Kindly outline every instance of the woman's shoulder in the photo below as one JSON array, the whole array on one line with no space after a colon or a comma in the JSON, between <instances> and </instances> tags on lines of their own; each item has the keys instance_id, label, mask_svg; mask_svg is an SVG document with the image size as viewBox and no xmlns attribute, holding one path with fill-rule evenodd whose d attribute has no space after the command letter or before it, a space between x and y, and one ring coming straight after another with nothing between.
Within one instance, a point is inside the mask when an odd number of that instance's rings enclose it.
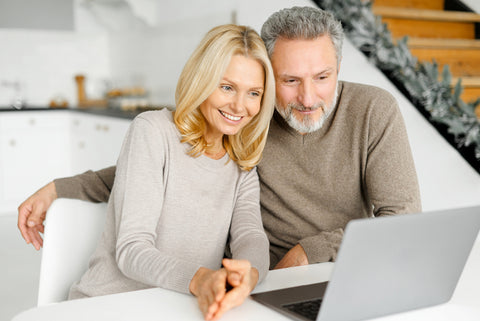
<instances>
[{"instance_id":1,"label":"woman's shoulder","mask_svg":"<svg viewBox=\"0 0 480 321\"><path fill-rule=\"evenodd\" d=\"M141 113L135 117L134 121L144 121L152 123L173 123L173 116L172 111L169 110L165 108L166 109L158 110L146 111Z\"/></svg>"},{"instance_id":2,"label":"woman's shoulder","mask_svg":"<svg viewBox=\"0 0 480 321\"><path fill-rule=\"evenodd\" d=\"M151 140L156 137L157 141L159 137L163 137L162 141L168 140L179 141L180 134L174 123L173 118L172 111L165 109L160 110L143 112L135 117L130 126L130 133L137 133L146 137L150 137Z\"/></svg>"},{"instance_id":3,"label":"woman's shoulder","mask_svg":"<svg viewBox=\"0 0 480 321\"><path fill-rule=\"evenodd\" d=\"M174 124L173 118L172 111L165 109L161 109L163 110L147 111L143 112L136 116L132 122L132 126L136 128L143 128L148 129L148 128L157 130L166 131L176 131L176 128Z\"/></svg>"}]
</instances>

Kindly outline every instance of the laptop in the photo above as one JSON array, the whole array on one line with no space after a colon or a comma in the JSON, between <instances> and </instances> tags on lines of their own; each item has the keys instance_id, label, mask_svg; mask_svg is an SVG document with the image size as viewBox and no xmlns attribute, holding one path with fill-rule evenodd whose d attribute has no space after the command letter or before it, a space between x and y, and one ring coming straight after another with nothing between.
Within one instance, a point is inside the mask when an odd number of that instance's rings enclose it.
<instances>
[{"instance_id":1,"label":"laptop","mask_svg":"<svg viewBox=\"0 0 480 321\"><path fill-rule=\"evenodd\" d=\"M480 227L480 206L414 214L409 214L369 219L354 220L348 223L332 274L329 282L320 283L253 294L253 299L295 320L340 321L363 320L440 304L450 300L478 234Z\"/></svg>"}]
</instances>

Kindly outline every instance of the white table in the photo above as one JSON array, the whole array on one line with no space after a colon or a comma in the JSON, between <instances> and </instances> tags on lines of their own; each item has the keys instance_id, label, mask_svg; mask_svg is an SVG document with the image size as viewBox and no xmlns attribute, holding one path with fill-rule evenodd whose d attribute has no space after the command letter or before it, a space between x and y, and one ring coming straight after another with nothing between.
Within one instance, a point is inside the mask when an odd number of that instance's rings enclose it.
<instances>
[{"instance_id":1,"label":"white table","mask_svg":"<svg viewBox=\"0 0 480 321\"><path fill-rule=\"evenodd\" d=\"M197 306L196 300L193 296L158 288L104 296L70 301L32 309L22 312L11 321L46 321L65 320L74 321L78 320L105 321L137 320L141 321L178 320L192 320L201 321L203 318ZM418 320L427 321L480 320L480 237L478 238L451 301L441 305L394 315L377 319L377 321ZM328 280L334 265L332 262L279 270L270 271L264 281L253 292L258 292L324 281ZM230 321L258 320L265 321L273 320L277 321L290 320L248 298L244 304L226 313L221 320Z\"/></svg>"}]
</instances>

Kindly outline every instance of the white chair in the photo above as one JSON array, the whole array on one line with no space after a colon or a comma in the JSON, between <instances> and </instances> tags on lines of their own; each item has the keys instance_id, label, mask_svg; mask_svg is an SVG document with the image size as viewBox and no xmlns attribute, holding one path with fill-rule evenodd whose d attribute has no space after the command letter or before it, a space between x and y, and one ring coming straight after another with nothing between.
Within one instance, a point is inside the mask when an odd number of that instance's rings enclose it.
<instances>
[{"instance_id":1,"label":"white chair","mask_svg":"<svg viewBox=\"0 0 480 321\"><path fill-rule=\"evenodd\" d=\"M38 296L37 307L66 300L71 286L75 281L79 280L88 267L88 262L95 249L103 230L106 214L107 203L92 203L84 201L68 199L57 199L48 210L45 225L44 241L43 245Z\"/></svg>"}]
</instances>

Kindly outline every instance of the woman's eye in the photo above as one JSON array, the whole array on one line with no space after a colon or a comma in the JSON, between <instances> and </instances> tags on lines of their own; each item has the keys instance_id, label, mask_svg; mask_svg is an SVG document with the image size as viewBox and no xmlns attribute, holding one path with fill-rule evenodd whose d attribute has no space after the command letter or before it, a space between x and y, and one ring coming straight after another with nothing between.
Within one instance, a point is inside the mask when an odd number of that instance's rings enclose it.
<instances>
[{"instance_id":1,"label":"woman's eye","mask_svg":"<svg viewBox=\"0 0 480 321\"><path fill-rule=\"evenodd\" d=\"M222 85L221 88L222 89L225 91L231 91L232 89L232 87L228 85Z\"/></svg>"},{"instance_id":2,"label":"woman's eye","mask_svg":"<svg viewBox=\"0 0 480 321\"><path fill-rule=\"evenodd\" d=\"M261 94L259 92L255 91L251 92L250 94L255 97L259 97Z\"/></svg>"}]
</instances>

